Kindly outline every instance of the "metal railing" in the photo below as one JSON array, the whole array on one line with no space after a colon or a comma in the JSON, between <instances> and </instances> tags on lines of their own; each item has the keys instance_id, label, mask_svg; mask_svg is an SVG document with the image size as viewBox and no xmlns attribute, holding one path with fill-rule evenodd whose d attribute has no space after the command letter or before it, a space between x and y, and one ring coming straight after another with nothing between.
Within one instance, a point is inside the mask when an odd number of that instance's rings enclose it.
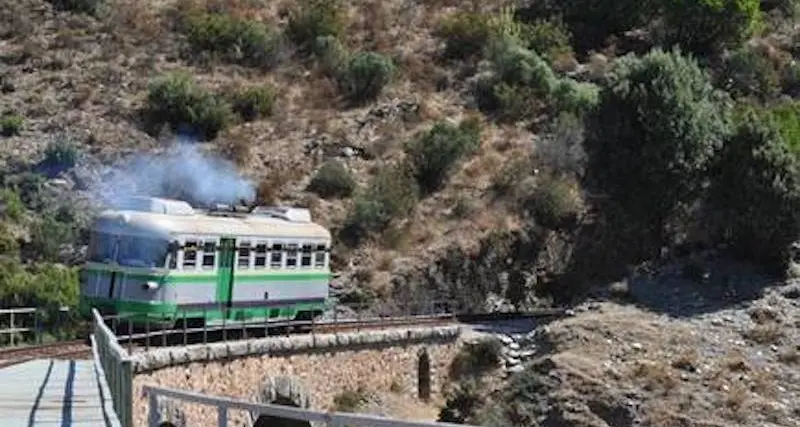
<instances>
[{"instance_id":1,"label":"metal railing","mask_svg":"<svg viewBox=\"0 0 800 427\"><path fill-rule=\"evenodd\" d=\"M34 341L38 343L41 341L41 336L39 332L39 309L31 307L29 308L18 308L0 309L0 316L8 316L8 327L0 330L0 336L8 336L9 345L14 347L16 335L24 333L33 333ZM33 327L19 327L25 324L18 323L21 315L25 317L33 317Z\"/></svg>"},{"instance_id":2,"label":"metal railing","mask_svg":"<svg viewBox=\"0 0 800 427\"><path fill-rule=\"evenodd\" d=\"M93 308L92 312L93 320L93 331L92 338L96 347L94 362L98 370L103 372L113 401L113 407L122 427L133 427L132 411L133 383L133 373L130 355L120 346L114 333L108 328L97 310Z\"/></svg>"},{"instance_id":3,"label":"metal railing","mask_svg":"<svg viewBox=\"0 0 800 427\"><path fill-rule=\"evenodd\" d=\"M455 319L455 314L447 302L429 302L425 305L414 305L422 308L413 312L406 307L390 306L374 312L367 309L375 306L366 304L339 304L352 314L343 318L334 308L332 317L327 319L294 320L290 319L275 320L266 317L255 320L229 321L225 315L220 323L212 325L203 324L199 327L190 327L185 316L177 319L178 328L155 327L169 322L169 318L148 317L145 321L138 321L140 330L144 325L144 331L135 331L134 321L124 315L109 315L101 318L112 331L116 331L115 337L118 343L128 347L128 352L132 354L135 341L147 351L153 346L182 345L237 340L267 336L273 331L289 336L292 332L306 329L313 334L318 330L327 328L336 329L351 326L358 331L365 325L386 327L414 322L419 322ZM205 309L201 318L207 317ZM188 339L194 335L196 339Z\"/></svg>"},{"instance_id":4,"label":"metal railing","mask_svg":"<svg viewBox=\"0 0 800 427\"><path fill-rule=\"evenodd\" d=\"M420 422L404 421L371 415L335 412L328 412L271 404L256 403L226 397L208 396L193 392L145 385L142 390L148 398L148 427L158 427L159 420L158 405L159 397L174 399L202 405L213 406L217 408L217 427L228 427L228 417L230 409L248 411L255 420L260 416L268 416L320 424L332 427L426 427L475 427L470 425L438 422Z\"/></svg>"}]
</instances>

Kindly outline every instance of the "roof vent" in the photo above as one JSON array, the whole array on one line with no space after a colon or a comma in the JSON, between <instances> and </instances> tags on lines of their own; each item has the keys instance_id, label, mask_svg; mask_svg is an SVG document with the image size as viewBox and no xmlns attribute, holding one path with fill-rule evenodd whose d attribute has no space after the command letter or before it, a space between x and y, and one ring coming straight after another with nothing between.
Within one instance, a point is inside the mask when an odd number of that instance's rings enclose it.
<instances>
[{"instance_id":1,"label":"roof vent","mask_svg":"<svg viewBox=\"0 0 800 427\"><path fill-rule=\"evenodd\" d=\"M158 213L172 215L194 215L194 210L189 203L184 201L151 197L141 196L134 196L125 199L115 205L116 209L122 211L126 210L131 211Z\"/></svg>"},{"instance_id":2,"label":"roof vent","mask_svg":"<svg viewBox=\"0 0 800 427\"><path fill-rule=\"evenodd\" d=\"M292 222L311 222L311 217L309 209L303 208L268 206L257 206L252 210L251 214L255 216L266 216L278 218Z\"/></svg>"}]
</instances>

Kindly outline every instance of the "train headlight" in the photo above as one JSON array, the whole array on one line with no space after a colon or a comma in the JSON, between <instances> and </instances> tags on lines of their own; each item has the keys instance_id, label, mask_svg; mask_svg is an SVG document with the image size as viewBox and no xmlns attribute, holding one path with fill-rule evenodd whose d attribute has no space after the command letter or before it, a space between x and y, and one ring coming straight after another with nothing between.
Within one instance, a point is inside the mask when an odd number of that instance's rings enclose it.
<instances>
[{"instance_id":1,"label":"train headlight","mask_svg":"<svg viewBox=\"0 0 800 427\"><path fill-rule=\"evenodd\" d=\"M142 285L143 289L148 290L154 290L158 288L159 286L159 284L157 282L153 281L148 281Z\"/></svg>"}]
</instances>

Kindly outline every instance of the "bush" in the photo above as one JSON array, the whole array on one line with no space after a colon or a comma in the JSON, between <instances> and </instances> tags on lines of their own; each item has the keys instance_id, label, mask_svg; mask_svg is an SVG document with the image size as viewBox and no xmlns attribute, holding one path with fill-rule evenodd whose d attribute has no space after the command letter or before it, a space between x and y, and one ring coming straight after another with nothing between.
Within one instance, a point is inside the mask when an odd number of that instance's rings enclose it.
<instances>
[{"instance_id":1,"label":"bush","mask_svg":"<svg viewBox=\"0 0 800 427\"><path fill-rule=\"evenodd\" d=\"M366 190L355 198L353 205L342 230L342 238L352 244L356 243L368 234L384 231L393 219L404 216L411 212L417 200L417 188L410 173L403 164L382 169L371 181Z\"/></svg>"},{"instance_id":2,"label":"bush","mask_svg":"<svg viewBox=\"0 0 800 427\"><path fill-rule=\"evenodd\" d=\"M276 96L273 88L269 86L254 86L243 90L234 94L232 102L232 110L240 116L244 121L250 121L273 115Z\"/></svg>"},{"instance_id":3,"label":"bush","mask_svg":"<svg viewBox=\"0 0 800 427\"><path fill-rule=\"evenodd\" d=\"M152 82L150 86L147 101L148 112L152 120L158 123L168 123L174 131L189 133L203 140L211 140L232 121L233 115L230 105L219 97L196 86L193 81L188 75L181 73L173 73Z\"/></svg>"},{"instance_id":4,"label":"bush","mask_svg":"<svg viewBox=\"0 0 800 427\"><path fill-rule=\"evenodd\" d=\"M7 137L15 136L20 134L23 128L24 124L24 120L22 116L14 114L10 114L8 115L4 115L0 120L0 134Z\"/></svg>"},{"instance_id":5,"label":"bush","mask_svg":"<svg viewBox=\"0 0 800 427\"><path fill-rule=\"evenodd\" d=\"M310 53L319 37L331 36L338 39L343 35L345 27L345 16L343 8L338 0L303 0L290 13L286 32L289 38L305 52Z\"/></svg>"},{"instance_id":6,"label":"bush","mask_svg":"<svg viewBox=\"0 0 800 427\"><path fill-rule=\"evenodd\" d=\"M334 407L336 411L345 412L354 412L362 405L367 402L368 396L365 390L359 387L357 390L346 390L334 396L333 401Z\"/></svg>"},{"instance_id":7,"label":"bush","mask_svg":"<svg viewBox=\"0 0 800 427\"><path fill-rule=\"evenodd\" d=\"M61 250L62 246L73 242L76 236L71 225L60 221L51 215L45 215L43 218L39 219L32 224L30 228L30 241L22 248L27 257L41 261L58 262L61 260Z\"/></svg>"},{"instance_id":8,"label":"bush","mask_svg":"<svg viewBox=\"0 0 800 427\"><path fill-rule=\"evenodd\" d=\"M57 138L50 142L46 148L44 154L44 158L38 167L49 176L54 176L63 171L71 169L77 164L78 154L78 148L71 140L64 138Z\"/></svg>"},{"instance_id":9,"label":"bush","mask_svg":"<svg viewBox=\"0 0 800 427\"><path fill-rule=\"evenodd\" d=\"M750 37L757 29L761 23L760 0L676 0L664 3L664 15L669 41L678 44L685 49L699 55L711 53L725 47L738 45Z\"/></svg>"},{"instance_id":10,"label":"bush","mask_svg":"<svg viewBox=\"0 0 800 427\"><path fill-rule=\"evenodd\" d=\"M308 189L324 198L343 197L349 197L355 189L356 183L350 172L341 162L335 161L328 161L321 166L309 184Z\"/></svg>"},{"instance_id":11,"label":"bush","mask_svg":"<svg viewBox=\"0 0 800 427\"><path fill-rule=\"evenodd\" d=\"M444 422L461 424L470 423L477 415L477 411L484 405L486 398L486 394L480 384L474 381L465 381L457 384L455 388L449 391L446 396L446 401L444 406L439 412L438 422Z\"/></svg>"},{"instance_id":12,"label":"bush","mask_svg":"<svg viewBox=\"0 0 800 427\"><path fill-rule=\"evenodd\" d=\"M49 0L56 9L66 11L89 14L90 15L95 15L98 13L105 2L104 0Z\"/></svg>"},{"instance_id":13,"label":"bush","mask_svg":"<svg viewBox=\"0 0 800 427\"><path fill-rule=\"evenodd\" d=\"M789 246L800 234L800 171L797 156L791 152L779 129L780 123L768 114L748 110L742 115L736 132L725 145L714 163L711 171L712 183L710 194L711 205L723 214L721 228L728 231L724 237L731 242L734 249L740 254L751 260L766 262L773 266L784 267L787 260Z\"/></svg>"},{"instance_id":14,"label":"bush","mask_svg":"<svg viewBox=\"0 0 800 427\"><path fill-rule=\"evenodd\" d=\"M224 13L194 13L188 17L187 24L185 29L190 46L196 51L200 52L204 51L213 53L228 61L256 67L268 67L274 64L274 56L278 43L278 39L265 24L252 20L240 19Z\"/></svg>"},{"instance_id":15,"label":"bush","mask_svg":"<svg viewBox=\"0 0 800 427\"><path fill-rule=\"evenodd\" d=\"M777 69L767 57L750 48L740 48L725 58L719 78L721 87L735 96L742 97L756 97L762 101L779 94L781 76Z\"/></svg>"},{"instance_id":16,"label":"bush","mask_svg":"<svg viewBox=\"0 0 800 427\"><path fill-rule=\"evenodd\" d=\"M406 144L405 149L414 176L423 194L429 194L439 189L461 157L471 154L480 147L480 123L475 120L464 120L458 126L443 122L438 122L429 130Z\"/></svg>"},{"instance_id":17,"label":"bush","mask_svg":"<svg viewBox=\"0 0 800 427\"><path fill-rule=\"evenodd\" d=\"M555 60L563 56L572 54L572 49L570 43L571 39L571 35L562 21L554 19L548 20L537 20L532 24L526 28L526 33L524 39L528 47L539 55L547 58L551 63Z\"/></svg>"},{"instance_id":18,"label":"bush","mask_svg":"<svg viewBox=\"0 0 800 427\"><path fill-rule=\"evenodd\" d=\"M498 367L501 361L503 345L498 341L493 339L491 340L482 340L472 344L467 344L455 357L450 367L449 375L452 380L473 377L482 375Z\"/></svg>"},{"instance_id":19,"label":"bush","mask_svg":"<svg viewBox=\"0 0 800 427\"><path fill-rule=\"evenodd\" d=\"M439 25L435 35L446 40L444 56L451 59L466 59L481 53L484 47L487 43L491 35L491 30L487 15L480 13L465 11L460 11L445 18Z\"/></svg>"},{"instance_id":20,"label":"bush","mask_svg":"<svg viewBox=\"0 0 800 427\"><path fill-rule=\"evenodd\" d=\"M390 81L395 72L395 67L391 59L380 54L371 52L359 52L349 57L341 68L338 80L341 88L352 102L359 103L375 99Z\"/></svg>"},{"instance_id":21,"label":"bush","mask_svg":"<svg viewBox=\"0 0 800 427\"><path fill-rule=\"evenodd\" d=\"M652 21L659 8L661 0L575 0L571 1L553 0L541 0L534 2L528 2L526 7L519 10L517 15L521 21L532 24L543 17L559 17L572 35L573 45L577 51L584 52L596 48L601 45L612 35L619 35L627 31L644 25Z\"/></svg>"},{"instance_id":22,"label":"bush","mask_svg":"<svg viewBox=\"0 0 800 427\"><path fill-rule=\"evenodd\" d=\"M666 220L676 214L686 212L684 208L695 201L702 186L706 168L714 152L720 147L730 131L729 115L724 102L725 96L711 85L709 78L695 61L683 56L676 50L669 52L656 49L641 58L629 55L619 59L607 85L601 89L598 106L588 117L585 146L588 157L587 174L591 184L595 185L610 196L634 217L653 227L654 237L662 238Z\"/></svg>"},{"instance_id":23,"label":"bush","mask_svg":"<svg viewBox=\"0 0 800 427\"><path fill-rule=\"evenodd\" d=\"M503 82L499 82L495 76L484 76L478 80L475 89L475 98L478 108L484 113L488 115L492 115L498 120L511 122L523 119L530 116L534 110L534 104L536 97L530 88L513 86Z\"/></svg>"},{"instance_id":24,"label":"bush","mask_svg":"<svg viewBox=\"0 0 800 427\"><path fill-rule=\"evenodd\" d=\"M350 54L341 42L336 38L332 36L321 36L316 39L313 49L314 55L321 64L323 69L328 75L337 76L345 63L347 63Z\"/></svg>"},{"instance_id":25,"label":"bush","mask_svg":"<svg viewBox=\"0 0 800 427\"><path fill-rule=\"evenodd\" d=\"M597 105L598 101L599 88L595 85L591 83L578 82L572 79L566 78L560 80L554 89L552 96L557 111L575 114L580 116L591 111Z\"/></svg>"},{"instance_id":26,"label":"bush","mask_svg":"<svg viewBox=\"0 0 800 427\"><path fill-rule=\"evenodd\" d=\"M2 211L3 217L18 223L22 220L25 212L25 207L18 193L11 189L0 189L0 203L2 203Z\"/></svg>"},{"instance_id":27,"label":"bush","mask_svg":"<svg viewBox=\"0 0 800 427\"><path fill-rule=\"evenodd\" d=\"M548 229L555 229L569 227L576 220L581 208L581 200L579 195L569 183L561 179L546 176L524 195L521 201L523 208L531 215L538 224Z\"/></svg>"},{"instance_id":28,"label":"bush","mask_svg":"<svg viewBox=\"0 0 800 427\"><path fill-rule=\"evenodd\" d=\"M549 64L534 52L522 46L513 39L504 38L492 44L490 57L498 77L502 82L514 86L522 86L531 88L541 95L550 94L557 84L557 79Z\"/></svg>"}]
</instances>

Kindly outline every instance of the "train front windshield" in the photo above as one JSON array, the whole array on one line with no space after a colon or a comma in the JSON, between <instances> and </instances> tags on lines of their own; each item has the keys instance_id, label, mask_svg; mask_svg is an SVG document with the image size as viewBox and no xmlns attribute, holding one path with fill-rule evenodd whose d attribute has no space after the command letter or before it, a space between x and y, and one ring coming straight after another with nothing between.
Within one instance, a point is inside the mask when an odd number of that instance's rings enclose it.
<instances>
[{"instance_id":1,"label":"train front windshield","mask_svg":"<svg viewBox=\"0 0 800 427\"><path fill-rule=\"evenodd\" d=\"M100 232L93 232L90 238L89 261L103 263L115 262L123 266L149 268L165 268L169 245L169 240L150 237L128 236L123 235L117 236Z\"/></svg>"}]
</instances>

